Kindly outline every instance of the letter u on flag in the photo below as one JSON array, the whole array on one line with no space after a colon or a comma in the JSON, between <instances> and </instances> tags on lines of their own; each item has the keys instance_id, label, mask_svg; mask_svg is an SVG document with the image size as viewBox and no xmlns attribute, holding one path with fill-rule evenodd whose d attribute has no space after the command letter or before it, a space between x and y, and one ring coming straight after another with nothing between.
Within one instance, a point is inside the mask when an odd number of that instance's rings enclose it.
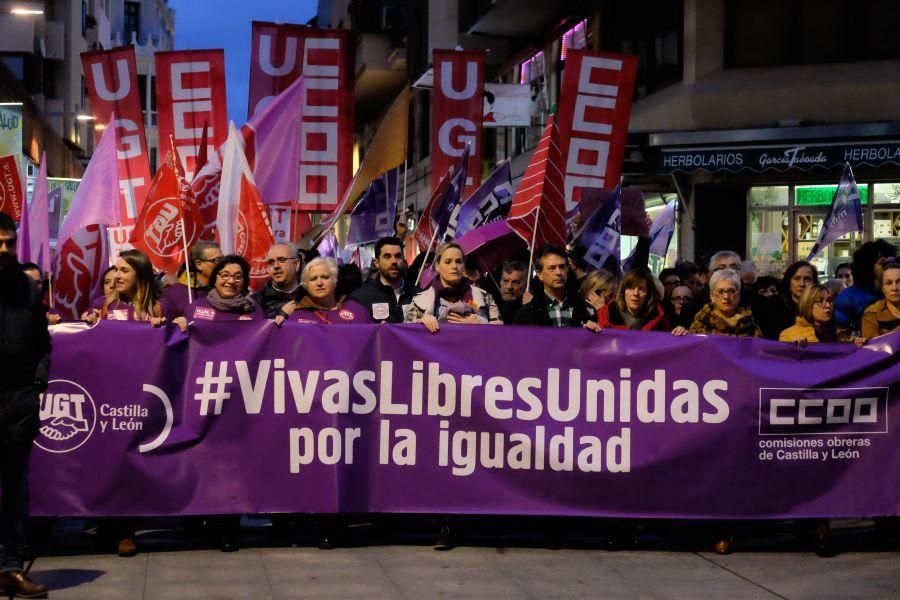
<instances>
[{"instance_id":1,"label":"letter u on flag","mask_svg":"<svg viewBox=\"0 0 900 600\"><path fill-rule=\"evenodd\" d=\"M845 167L837 189L834 194L830 210L819 233L818 237L807 258L808 262L823 249L845 234L855 232L863 232L864 227L862 215L860 195L850 164L845 162Z\"/></svg>"}]
</instances>

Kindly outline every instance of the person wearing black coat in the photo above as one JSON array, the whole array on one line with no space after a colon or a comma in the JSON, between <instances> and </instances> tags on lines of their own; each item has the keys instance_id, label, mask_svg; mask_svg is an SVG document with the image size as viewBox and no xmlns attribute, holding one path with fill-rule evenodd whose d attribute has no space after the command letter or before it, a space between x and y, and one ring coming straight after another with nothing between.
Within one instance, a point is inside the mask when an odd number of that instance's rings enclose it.
<instances>
[{"instance_id":1,"label":"person wearing black coat","mask_svg":"<svg viewBox=\"0 0 900 600\"><path fill-rule=\"evenodd\" d=\"M4 213L0 213L0 496L0 591L11 596L44 597L48 588L31 580L22 570L27 556L27 526L29 513L28 466L32 444L40 429L39 394L46 389L49 375L51 344L46 313L37 285L23 271L16 257L16 232L14 220Z\"/></svg>"},{"instance_id":2,"label":"person wearing black coat","mask_svg":"<svg viewBox=\"0 0 900 600\"><path fill-rule=\"evenodd\" d=\"M550 327L581 327L589 318L585 304L577 293L571 293L567 285L568 271L568 255L563 249L552 246L544 246L535 253L535 265L541 285L534 286L531 301L523 305L516 314L515 325L532 325Z\"/></svg>"},{"instance_id":3,"label":"person wearing black coat","mask_svg":"<svg viewBox=\"0 0 900 600\"><path fill-rule=\"evenodd\" d=\"M378 271L378 277L355 289L349 298L363 306L370 312L373 322L404 323L405 308L410 305L414 296L420 291L410 279L406 277L406 265L403 252L403 245L398 237L387 237L377 240L375 247L375 260L374 264Z\"/></svg>"},{"instance_id":4,"label":"person wearing black coat","mask_svg":"<svg viewBox=\"0 0 900 600\"><path fill-rule=\"evenodd\" d=\"M262 308L267 318L275 318L280 316L284 319L288 318L294 307L307 293L299 282L298 275L303 263L298 250L295 245L289 242L279 242L271 246L266 255L266 262L269 279L263 288L253 294L253 298Z\"/></svg>"}]
</instances>

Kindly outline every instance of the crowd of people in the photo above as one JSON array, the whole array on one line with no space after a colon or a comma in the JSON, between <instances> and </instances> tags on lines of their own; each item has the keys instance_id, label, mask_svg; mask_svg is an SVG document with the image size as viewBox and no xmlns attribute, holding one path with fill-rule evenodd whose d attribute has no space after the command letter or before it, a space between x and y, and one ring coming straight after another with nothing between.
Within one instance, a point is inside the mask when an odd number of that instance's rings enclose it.
<instances>
[{"instance_id":1,"label":"crowd of people","mask_svg":"<svg viewBox=\"0 0 900 600\"><path fill-rule=\"evenodd\" d=\"M755 266L730 250L719 251L698 263L682 262L655 275L647 268L650 241L641 237L630 270L622 274L592 268L563 248L548 246L534 250L534 273L527 273L526 256L506 262L490 272L482 272L457 243L446 242L433 252L431 281L423 282L421 266L408 266L408 242L398 235L377 240L372 265L366 271L298 248L290 242L275 243L265 256L269 278L260 290L250 290L250 265L239 255L225 255L214 241L200 241L189 250L189 268L174 277L155 272L149 258L138 250L123 251L114 265L103 274L103 291L80 317L89 324L102 320L138 320L158 327L171 322L187 332L190 322L271 319L279 326L286 322L334 325L381 323L419 323L430 332L439 334L442 324L513 325L584 328L599 334L605 329L665 332L678 336L697 334L765 338L802 345L819 342L844 342L864 345L867 340L900 328L900 263L895 262L896 249L884 241L866 242L854 253L852 263L838 265L833 278L821 283L815 266L803 260L789 265L781 278L757 277ZM13 267L8 238L15 239L15 224L0 222L0 257L9 263L0 272L28 275L34 289L47 300L43 274L34 263ZM3 505L14 501L15 482L9 483L10 462L3 460ZM2 549L16 548L15 531L3 530ZM34 389L46 384L46 363L37 361L41 370L36 371ZM731 550L731 541L722 537L715 549L725 554ZM48 321L56 324L63 319L50 305ZM3 394L9 393L12 377L4 371ZM14 561L6 571L15 573L22 565ZM130 539L123 553L136 551ZM49 339L41 342L49 354Z\"/></svg>"}]
</instances>

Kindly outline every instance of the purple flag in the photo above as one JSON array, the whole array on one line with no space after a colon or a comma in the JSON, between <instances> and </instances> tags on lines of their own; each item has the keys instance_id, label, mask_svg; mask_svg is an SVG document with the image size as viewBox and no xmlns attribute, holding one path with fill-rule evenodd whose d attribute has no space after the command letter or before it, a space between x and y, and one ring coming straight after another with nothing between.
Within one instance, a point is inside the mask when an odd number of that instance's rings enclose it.
<instances>
[{"instance_id":1,"label":"purple flag","mask_svg":"<svg viewBox=\"0 0 900 600\"><path fill-rule=\"evenodd\" d=\"M617 186L612 193L594 212L576 235L576 239L573 243L573 254L587 263L594 268L607 270L613 273L620 273L620 268L621 194L621 187ZM584 189L582 199L583 203L591 193L601 193L605 190Z\"/></svg>"},{"instance_id":2,"label":"purple flag","mask_svg":"<svg viewBox=\"0 0 900 600\"><path fill-rule=\"evenodd\" d=\"M73 198L68 212L62 224L57 245L61 252L66 242L79 230L92 225L118 225L122 223L120 194L118 174L118 164L115 127L110 126L106 128L85 171L83 178ZM110 117L110 123L115 122L115 114Z\"/></svg>"},{"instance_id":3,"label":"purple flag","mask_svg":"<svg viewBox=\"0 0 900 600\"><path fill-rule=\"evenodd\" d=\"M396 209L399 187L399 166L386 172L377 177L370 185L368 189L360 198L350 215L350 224L346 244L360 244L373 241L383 237L393 235L393 225Z\"/></svg>"},{"instance_id":4,"label":"purple flag","mask_svg":"<svg viewBox=\"0 0 900 600\"><path fill-rule=\"evenodd\" d=\"M50 269L49 215L48 185L47 178L46 153L43 153L38 177L36 181L32 198L27 215L29 240L28 245L28 260L37 264L44 273ZM23 258L20 253L20 261L25 262Z\"/></svg>"},{"instance_id":5,"label":"purple flag","mask_svg":"<svg viewBox=\"0 0 900 600\"><path fill-rule=\"evenodd\" d=\"M862 233L864 229L859 191L850 164L846 163L837 189L834 195L829 213L821 229L817 240L807 257L807 261L811 261L815 255L834 241L847 233L856 232Z\"/></svg>"},{"instance_id":6,"label":"purple flag","mask_svg":"<svg viewBox=\"0 0 900 600\"><path fill-rule=\"evenodd\" d=\"M327 257L339 259L341 255L339 244L337 239L333 232L329 231L319 244L317 247L320 257Z\"/></svg>"},{"instance_id":7,"label":"purple flag","mask_svg":"<svg viewBox=\"0 0 900 600\"><path fill-rule=\"evenodd\" d=\"M488 178L470 197L460 204L450 221L449 229L454 232L454 237L459 238L471 231L483 225L503 219L508 215L513 196L513 189L511 183L510 161L504 160Z\"/></svg>"},{"instance_id":8,"label":"purple flag","mask_svg":"<svg viewBox=\"0 0 900 600\"><path fill-rule=\"evenodd\" d=\"M465 186L469 154L469 148L467 145L464 152L452 174L447 190L436 206L432 210L431 214L434 230L438 232L438 241L449 239L453 240L453 232L448 230L453 216L458 207L463 200L462 196Z\"/></svg>"},{"instance_id":9,"label":"purple flag","mask_svg":"<svg viewBox=\"0 0 900 600\"><path fill-rule=\"evenodd\" d=\"M677 209L677 199L667 203L664 208L654 219L650 229L650 237L651 241L649 253L661 257L665 257L671 240L674 234L676 225L675 216ZM624 269L626 271L630 270L636 248L631 253L625 262Z\"/></svg>"}]
</instances>

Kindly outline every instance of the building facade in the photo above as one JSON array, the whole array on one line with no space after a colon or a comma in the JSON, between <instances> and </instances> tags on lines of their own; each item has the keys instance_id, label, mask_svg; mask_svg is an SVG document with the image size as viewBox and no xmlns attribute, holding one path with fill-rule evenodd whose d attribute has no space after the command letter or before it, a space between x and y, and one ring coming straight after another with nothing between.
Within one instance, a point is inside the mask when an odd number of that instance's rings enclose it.
<instances>
[{"instance_id":1,"label":"building facade","mask_svg":"<svg viewBox=\"0 0 900 600\"><path fill-rule=\"evenodd\" d=\"M900 21L900 3L882 0L575 0L552 2L541 0L355 0L348 4L321 0L317 20L320 27L351 28L357 32L357 112L359 147L363 151L389 101L405 81L415 82L428 71L433 48L487 49L486 81L529 84L537 92L532 127L484 129L483 177L501 160L511 159L514 177L520 178L540 134L540 125L558 103L566 50L575 47L638 55L639 63L624 171L625 184L642 188L651 215L674 197L680 198L680 226L669 257L696 260L714 250L730 248L758 264L760 273L779 273L787 263L805 258L821 226L845 162L852 166L864 201L865 234L842 238L814 260L821 273L829 273L866 239L887 238L900 244L900 78L900 39L891 28ZM430 197L430 90L417 88L412 107L406 204L421 210ZM623 240L623 254L629 250L630 240Z\"/></svg>"},{"instance_id":2,"label":"building facade","mask_svg":"<svg viewBox=\"0 0 900 600\"><path fill-rule=\"evenodd\" d=\"M0 101L23 103L25 132L22 151L29 162L29 172L35 171L42 151L47 148L50 176L78 177L93 151L94 133L80 56L82 52L128 44L135 46L145 123L153 168L158 163L156 133L154 51L173 49L175 20L174 13L165 0L49 0L33 2L16 2L0 0L0 56L5 67L6 88L17 92L7 92ZM21 14L22 7L29 12Z\"/></svg>"}]
</instances>

